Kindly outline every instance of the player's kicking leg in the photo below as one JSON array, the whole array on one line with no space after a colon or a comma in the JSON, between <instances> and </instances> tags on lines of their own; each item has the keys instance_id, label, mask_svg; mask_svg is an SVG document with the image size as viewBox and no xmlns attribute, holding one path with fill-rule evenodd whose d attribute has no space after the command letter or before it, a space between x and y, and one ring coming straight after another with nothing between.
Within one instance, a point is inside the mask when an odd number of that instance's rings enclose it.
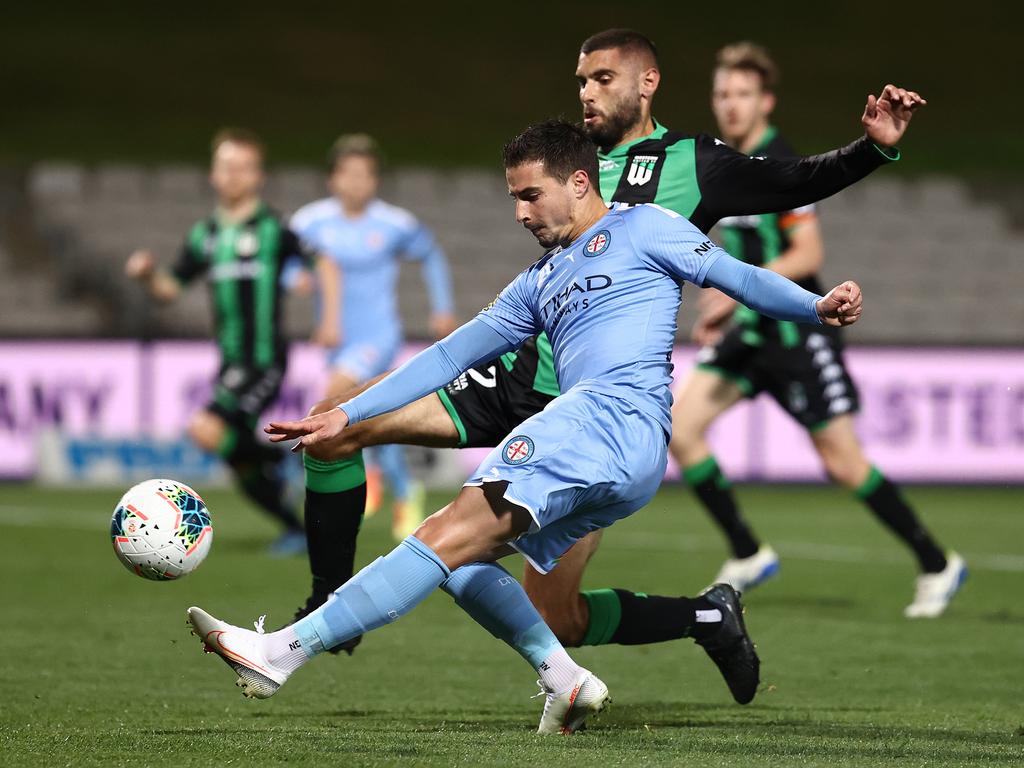
<instances>
[{"instance_id":1,"label":"player's kicking leg","mask_svg":"<svg viewBox=\"0 0 1024 768\"><path fill-rule=\"evenodd\" d=\"M699 367L692 370L676 392L673 407L673 433L669 449L681 469L684 479L728 540L732 555L723 565L714 579L714 583L728 583L741 592L747 591L775 575L779 568L779 558L770 546L760 543L740 511L730 484L722 473L706 439L707 432L714 421L746 396L753 393L753 383L740 373L731 374L733 370L741 371L743 366L741 359L742 347L732 345L732 340L728 338L713 350L720 363L731 368Z\"/></svg>"},{"instance_id":2,"label":"player's kicking leg","mask_svg":"<svg viewBox=\"0 0 1024 768\"><path fill-rule=\"evenodd\" d=\"M395 550L367 566L336 592L333 600L295 624L273 633L263 634L226 624L195 607L188 609L189 621L209 651L217 654L234 669L245 696L263 698L273 695L294 671L321 652L400 618L440 586L479 623L517 650L538 672L547 697L539 731L545 733L572 733L590 714L601 710L608 701L607 689L597 677L574 663L541 618L516 580L492 561L512 551L506 543L529 531L533 521L529 511L503 498L507 482L464 488L452 503L431 517Z\"/></svg>"},{"instance_id":3,"label":"player's kicking leg","mask_svg":"<svg viewBox=\"0 0 1024 768\"><path fill-rule=\"evenodd\" d=\"M812 440L830 477L856 494L881 522L913 551L920 569L913 602L903 611L908 618L932 618L941 615L966 578L967 569L962 557L956 553L943 551L903 497L898 487L866 460L849 414L830 419L824 427L812 432Z\"/></svg>"},{"instance_id":4,"label":"player's kicking leg","mask_svg":"<svg viewBox=\"0 0 1024 768\"><path fill-rule=\"evenodd\" d=\"M759 683L759 660L743 620L739 595L729 584L715 584L696 598L659 596L622 589L580 590L583 571L600 542L601 531L594 531L573 545L558 561L558 566L545 575L528 565L525 569L523 584L532 602L563 644L569 647L610 644L639 645L691 637L707 652L721 672L735 700L743 705L753 700Z\"/></svg>"}]
</instances>

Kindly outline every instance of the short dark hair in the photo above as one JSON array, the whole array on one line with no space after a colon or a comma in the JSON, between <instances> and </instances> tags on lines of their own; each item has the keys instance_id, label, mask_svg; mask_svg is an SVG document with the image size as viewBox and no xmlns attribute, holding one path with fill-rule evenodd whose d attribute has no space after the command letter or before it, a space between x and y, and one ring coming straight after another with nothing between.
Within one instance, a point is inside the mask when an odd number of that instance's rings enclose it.
<instances>
[{"instance_id":1,"label":"short dark hair","mask_svg":"<svg viewBox=\"0 0 1024 768\"><path fill-rule=\"evenodd\" d=\"M634 53L645 53L651 56L656 66L658 66L658 55L656 46L650 38L634 30L623 28L614 28L592 35L581 44L581 53L586 54L599 50L617 49Z\"/></svg>"},{"instance_id":2,"label":"short dark hair","mask_svg":"<svg viewBox=\"0 0 1024 768\"><path fill-rule=\"evenodd\" d=\"M328 154L329 169L334 170L340 161L350 156L361 156L373 159L379 168L382 163L382 154L378 144L374 138L364 133L352 133L339 136L333 143Z\"/></svg>"},{"instance_id":3,"label":"short dark hair","mask_svg":"<svg viewBox=\"0 0 1024 768\"><path fill-rule=\"evenodd\" d=\"M541 161L546 173L564 184L575 171L582 170L587 173L595 190L599 190L599 178L597 148L580 126L560 119L552 119L530 126L503 147L503 160L505 169L517 167L529 162Z\"/></svg>"},{"instance_id":4,"label":"short dark hair","mask_svg":"<svg viewBox=\"0 0 1024 768\"><path fill-rule=\"evenodd\" d=\"M752 71L760 76L763 91L774 92L779 80L779 71L777 66L766 48L753 42L744 41L725 46L719 50L716 56L716 69L722 69Z\"/></svg>"},{"instance_id":5,"label":"short dark hair","mask_svg":"<svg viewBox=\"0 0 1024 768\"><path fill-rule=\"evenodd\" d=\"M266 155L266 147L261 138L253 131L245 128L235 127L226 127L217 131L211 141L211 155L215 154L218 148L224 143L233 143L251 147L259 154L261 162L265 161Z\"/></svg>"}]
</instances>

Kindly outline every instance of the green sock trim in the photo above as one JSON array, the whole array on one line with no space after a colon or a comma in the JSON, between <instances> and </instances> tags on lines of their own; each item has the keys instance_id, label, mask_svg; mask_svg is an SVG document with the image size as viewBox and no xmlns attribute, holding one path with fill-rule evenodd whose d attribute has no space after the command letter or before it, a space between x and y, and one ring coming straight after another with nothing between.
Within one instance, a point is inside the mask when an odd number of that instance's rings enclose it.
<instances>
[{"instance_id":1,"label":"green sock trim","mask_svg":"<svg viewBox=\"0 0 1024 768\"><path fill-rule=\"evenodd\" d=\"M688 485L692 486L700 484L710 479L715 479L717 486L724 489L729 487L728 481L721 472L718 463L713 455L698 463L682 469L682 474L683 478Z\"/></svg>"},{"instance_id":2,"label":"green sock trim","mask_svg":"<svg viewBox=\"0 0 1024 768\"><path fill-rule=\"evenodd\" d=\"M352 489L366 482L366 475L362 453L360 452L349 458L332 461L322 461L304 454L303 459L305 470L306 489L319 493L336 493Z\"/></svg>"},{"instance_id":3,"label":"green sock trim","mask_svg":"<svg viewBox=\"0 0 1024 768\"><path fill-rule=\"evenodd\" d=\"M611 589L590 590L582 593L589 606L589 624L581 645L601 645L608 644L620 624L622 608L618 595Z\"/></svg>"},{"instance_id":4,"label":"green sock trim","mask_svg":"<svg viewBox=\"0 0 1024 768\"><path fill-rule=\"evenodd\" d=\"M217 455L225 459L229 459L236 449L238 441L238 432L234 427L228 426L225 430L224 434L216 450Z\"/></svg>"},{"instance_id":5,"label":"green sock trim","mask_svg":"<svg viewBox=\"0 0 1024 768\"><path fill-rule=\"evenodd\" d=\"M871 466L868 477L862 485L854 491L855 495L862 500L868 498L878 489L885 479L884 475L879 471L877 467Z\"/></svg>"},{"instance_id":6,"label":"green sock trim","mask_svg":"<svg viewBox=\"0 0 1024 768\"><path fill-rule=\"evenodd\" d=\"M465 427L458 413L445 390L440 389L435 392L441 401L454 424L457 430L459 437L458 447L464 447L467 441L467 435Z\"/></svg>"}]
</instances>

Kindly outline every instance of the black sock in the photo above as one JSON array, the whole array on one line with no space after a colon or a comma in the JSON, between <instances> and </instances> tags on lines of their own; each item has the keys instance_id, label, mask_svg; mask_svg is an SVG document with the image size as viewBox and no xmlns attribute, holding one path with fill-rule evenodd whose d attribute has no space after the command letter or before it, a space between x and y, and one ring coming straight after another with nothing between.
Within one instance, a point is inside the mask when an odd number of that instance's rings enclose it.
<instances>
[{"instance_id":1,"label":"black sock","mask_svg":"<svg viewBox=\"0 0 1024 768\"><path fill-rule=\"evenodd\" d=\"M683 469L683 477L712 516L728 539L734 558L749 558L758 551L760 544L739 512L731 487L721 471L714 457L710 456L698 464Z\"/></svg>"},{"instance_id":2,"label":"black sock","mask_svg":"<svg viewBox=\"0 0 1024 768\"><path fill-rule=\"evenodd\" d=\"M247 497L282 524L287 530L302 531L302 526L295 510L286 505L284 498L285 484L278 467L285 457L282 449L258 442L250 430L230 427L233 431L222 447L222 455L232 469L240 486Z\"/></svg>"},{"instance_id":3,"label":"black sock","mask_svg":"<svg viewBox=\"0 0 1024 768\"><path fill-rule=\"evenodd\" d=\"M305 496L305 521L312 585L311 604L306 607L312 609L326 602L328 596L351 578L353 574L357 538L365 509L366 495L366 486L365 482L356 487L333 493L321 493L307 488Z\"/></svg>"},{"instance_id":4,"label":"black sock","mask_svg":"<svg viewBox=\"0 0 1024 768\"><path fill-rule=\"evenodd\" d=\"M582 593L590 608L590 624L581 645L598 645L611 643L627 645L649 644L689 637L701 640L719 630L720 622L697 622L697 610L716 610L715 606L704 598L669 597L650 595L619 589L601 589Z\"/></svg>"},{"instance_id":5,"label":"black sock","mask_svg":"<svg viewBox=\"0 0 1024 768\"><path fill-rule=\"evenodd\" d=\"M330 594L352 577L353 573L357 539L366 505L366 476L361 452L350 458L332 461L318 460L306 454L303 459L306 479L305 514L309 560L312 579L312 592L306 607L310 611L325 602Z\"/></svg>"},{"instance_id":6,"label":"black sock","mask_svg":"<svg viewBox=\"0 0 1024 768\"><path fill-rule=\"evenodd\" d=\"M926 573L936 573L943 570L947 563L944 553L921 523L912 509L903 498L897 486L890 481L876 468L872 467L867 481L856 491L856 495L865 503L882 522L912 549L916 556L921 570Z\"/></svg>"}]
</instances>

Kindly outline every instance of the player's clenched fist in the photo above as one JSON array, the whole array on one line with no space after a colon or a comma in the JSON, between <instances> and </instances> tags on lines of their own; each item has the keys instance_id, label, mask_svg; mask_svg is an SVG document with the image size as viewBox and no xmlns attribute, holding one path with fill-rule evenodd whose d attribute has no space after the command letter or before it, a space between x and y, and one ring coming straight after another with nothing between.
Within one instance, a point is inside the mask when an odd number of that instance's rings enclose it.
<instances>
[{"instance_id":1,"label":"player's clenched fist","mask_svg":"<svg viewBox=\"0 0 1024 768\"><path fill-rule=\"evenodd\" d=\"M292 449L294 451L330 440L338 436L348 424L348 417L346 413L338 408L332 408L324 413L313 415L297 421L281 422L272 422L263 429L269 435L272 442L278 442L294 439L299 439Z\"/></svg>"},{"instance_id":2,"label":"player's clenched fist","mask_svg":"<svg viewBox=\"0 0 1024 768\"><path fill-rule=\"evenodd\" d=\"M855 323L860 317L862 310L862 293L858 284L852 281L845 281L834 288L816 303L817 312L823 323L834 326L846 326Z\"/></svg>"}]
</instances>

